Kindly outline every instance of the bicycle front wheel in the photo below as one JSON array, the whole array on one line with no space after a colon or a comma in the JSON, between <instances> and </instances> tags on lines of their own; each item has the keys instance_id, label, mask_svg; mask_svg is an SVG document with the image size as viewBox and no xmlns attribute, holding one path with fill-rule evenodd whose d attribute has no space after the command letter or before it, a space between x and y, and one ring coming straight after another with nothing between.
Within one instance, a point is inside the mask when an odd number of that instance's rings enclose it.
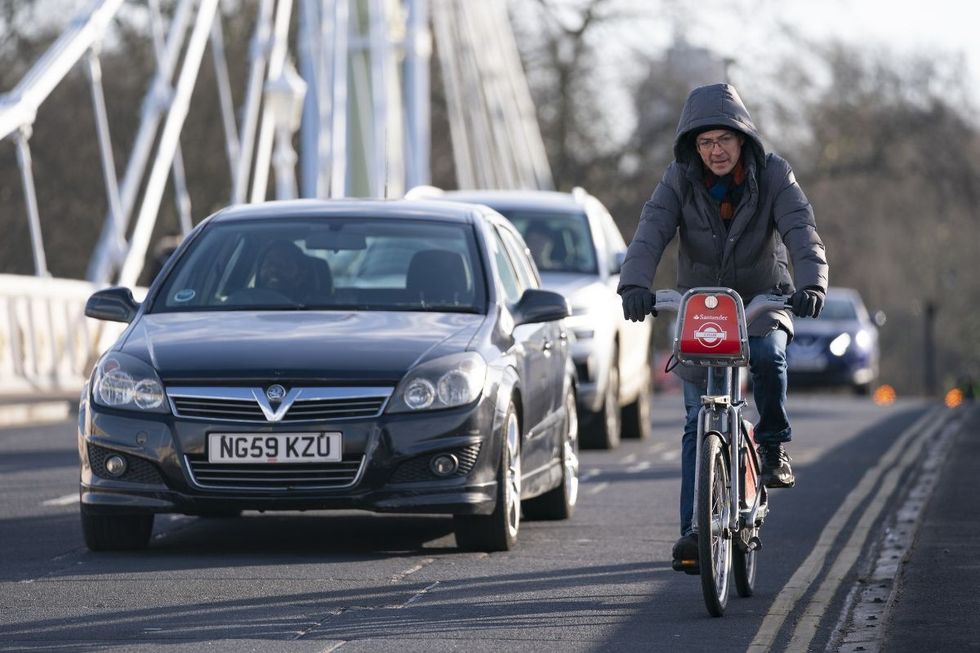
<instances>
[{"instance_id":1,"label":"bicycle front wheel","mask_svg":"<svg viewBox=\"0 0 980 653\"><path fill-rule=\"evenodd\" d=\"M727 604L729 591L729 572L731 568L732 540L728 532L732 508L729 487L729 475L724 452L724 443L717 433L708 433L702 443L698 474L698 491L697 510L698 520L699 566L702 589L707 610L712 616L719 617L723 615Z\"/></svg>"}]
</instances>

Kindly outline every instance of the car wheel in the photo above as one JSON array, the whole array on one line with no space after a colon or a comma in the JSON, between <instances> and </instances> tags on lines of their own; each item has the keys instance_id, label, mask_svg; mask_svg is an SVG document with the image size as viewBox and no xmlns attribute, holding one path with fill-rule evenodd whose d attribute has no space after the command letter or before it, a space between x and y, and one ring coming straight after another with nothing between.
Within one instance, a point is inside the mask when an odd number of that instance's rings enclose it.
<instances>
[{"instance_id":1,"label":"car wheel","mask_svg":"<svg viewBox=\"0 0 980 653\"><path fill-rule=\"evenodd\" d=\"M858 396L870 396L872 387L872 383L865 383L861 384L855 384L852 389L854 394Z\"/></svg>"},{"instance_id":2,"label":"car wheel","mask_svg":"<svg viewBox=\"0 0 980 653\"><path fill-rule=\"evenodd\" d=\"M619 402L620 387L618 366L614 364L610 369L603 397L603 405L599 412L592 414L589 420L589 428L583 441L593 448L604 449L614 449L619 445L621 437L622 421L621 408ZM618 354L614 351L612 358L613 362L618 359Z\"/></svg>"},{"instance_id":3,"label":"car wheel","mask_svg":"<svg viewBox=\"0 0 980 653\"><path fill-rule=\"evenodd\" d=\"M565 397L565 416L561 448L562 480L558 486L542 495L524 502L524 517L530 519L555 520L568 519L573 515L577 501L579 485L579 465L578 421L574 391L570 388Z\"/></svg>"},{"instance_id":4,"label":"car wheel","mask_svg":"<svg viewBox=\"0 0 980 653\"><path fill-rule=\"evenodd\" d=\"M90 514L83 505L81 509L81 520L84 539L87 547L93 551L128 550L142 549L146 547L151 536L154 519L154 514L123 515Z\"/></svg>"},{"instance_id":5,"label":"car wheel","mask_svg":"<svg viewBox=\"0 0 980 653\"><path fill-rule=\"evenodd\" d=\"M652 394L652 375L649 366L644 366L645 381L634 402L626 406L623 410L623 420L622 433L623 437L644 440L652 436L651 414Z\"/></svg>"},{"instance_id":6,"label":"car wheel","mask_svg":"<svg viewBox=\"0 0 980 653\"><path fill-rule=\"evenodd\" d=\"M522 475L520 453L520 428L515 407L511 402L504 420L504 431L501 446L501 452L497 475L496 505L491 515L454 515L454 529L458 548L469 551L505 551L510 549L516 544L521 515L521 503Z\"/></svg>"}]
</instances>

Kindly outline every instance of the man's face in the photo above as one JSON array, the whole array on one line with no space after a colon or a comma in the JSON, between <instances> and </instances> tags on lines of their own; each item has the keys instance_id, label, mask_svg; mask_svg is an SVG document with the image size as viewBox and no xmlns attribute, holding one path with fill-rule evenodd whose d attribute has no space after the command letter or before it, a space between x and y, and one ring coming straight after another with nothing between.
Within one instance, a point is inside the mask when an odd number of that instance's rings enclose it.
<instances>
[{"instance_id":1,"label":"man's face","mask_svg":"<svg viewBox=\"0 0 980 653\"><path fill-rule=\"evenodd\" d=\"M292 289L299 281L301 274L300 268L292 253L284 249L276 248L267 253L258 271L258 286L276 290Z\"/></svg>"},{"instance_id":2,"label":"man's face","mask_svg":"<svg viewBox=\"0 0 980 653\"><path fill-rule=\"evenodd\" d=\"M734 168L740 157L744 137L740 134L730 130L719 129L700 133L695 140L696 148L705 165L717 176L722 176L731 172Z\"/></svg>"}]
</instances>

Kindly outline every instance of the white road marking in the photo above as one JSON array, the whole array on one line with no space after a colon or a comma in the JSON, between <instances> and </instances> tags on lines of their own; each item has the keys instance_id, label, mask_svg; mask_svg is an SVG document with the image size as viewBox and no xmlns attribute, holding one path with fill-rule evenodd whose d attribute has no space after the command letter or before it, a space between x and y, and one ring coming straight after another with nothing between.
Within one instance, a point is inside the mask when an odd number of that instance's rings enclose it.
<instances>
[{"instance_id":1,"label":"white road marking","mask_svg":"<svg viewBox=\"0 0 980 653\"><path fill-rule=\"evenodd\" d=\"M873 468L867 471L858 484L854 487L828 522L812 551L787 583L773 602L763 622L749 646L748 651L769 651L787 617L801 597L807 592L832 550L832 545L852 515L873 490L882 476L891 468L913 438L942 409L936 408L929 411L901 434Z\"/></svg>"},{"instance_id":2,"label":"white road marking","mask_svg":"<svg viewBox=\"0 0 980 653\"><path fill-rule=\"evenodd\" d=\"M609 486L609 482L601 482L597 484L586 489L585 491L587 494L594 495L604 490Z\"/></svg>"},{"instance_id":3,"label":"white road marking","mask_svg":"<svg viewBox=\"0 0 980 653\"><path fill-rule=\"evenodd\" d=\"M662 441L650 445L647 449L648 453L655 454L669 446L669 443Z\"/></svg>"},{"instance_id":4,"label":"white road marking","mask_svg":"<svg viewBox=\"0 0 980 653\"><path fill-rule=\"evenodd\" d=\"M600 470L595 468L591 468L586 471L580 475L580 480L586 481L600 474Z\"/></svg>"},{"instance_id":5,"label":"white road marking","mask_svg":"<svg viewBox=\"0 0 980 653\"><path fill-rule=\"evenodd\" d=\"M56 498L47 500L42 503L43 506L66 506L79 502L79 495L77 492L72 494L66 495Z\"/></svg>"},{"instance_id":6,"label":"white road marking","mask_svg":"<svg viewBox=\"0 0 980 653\"><path fill-rule=\"evenodd\" d=\"M681 449L673 449L672 450L666 451L661 454L661 460L668 462L671 462L679 460L681 456Z\"/></svg>"},{"instance_id":7,"label":"white road marking","mask_svg":"<svg viewBox=\"0 0 980 653\"><path fill-rule=\"evenodd\" d=\"M632 453L622 458L620 462L625 465L629 465L633 463L637 460L637 455L634 453Z\"/></svg>"},{"instance_id":8,"label":"white road marking","mask_svg":"<svg viewBox=\"0 0 980 653\"><path fill-rule=\"evenodd\" d=\"M644 471L651 467L651 463L648 461L642 461L637 464L627 467L625 471L628 473L636 473Z\"/></svg>"},{"instance_id":9,"label":"white road marking","mask_svg":"<svg viewBox=\"0 0 980 653\"><path fill-rule=\"evenodd\" d=\"M392 575L389 579L389 583L397 583L401 581L406 577L416 572L421 570L433 562L434 562L434 558L424 558L420 562L405 570Z\"/></svg>"}]
</instances>

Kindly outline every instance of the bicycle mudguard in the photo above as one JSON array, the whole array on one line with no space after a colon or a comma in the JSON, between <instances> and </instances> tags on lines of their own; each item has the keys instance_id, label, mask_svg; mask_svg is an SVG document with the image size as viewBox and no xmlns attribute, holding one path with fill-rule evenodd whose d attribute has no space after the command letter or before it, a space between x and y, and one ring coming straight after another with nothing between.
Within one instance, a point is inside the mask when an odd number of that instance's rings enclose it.
<instances>
[{"instance_id":1,"label":"bicycle mudguard","mask_svg":"<svg viewBox=\"0 0 980 653\"><path fill-rule=\"evenodd\" d=\"M711 367L724 366L747 366L749 358L748 339L744 307L741 299L736 292L728 288L701 288L690 289L681 299L678 317L678 329L674 341L674 355L682 365Z\"/></svg>"}]
</instances>

